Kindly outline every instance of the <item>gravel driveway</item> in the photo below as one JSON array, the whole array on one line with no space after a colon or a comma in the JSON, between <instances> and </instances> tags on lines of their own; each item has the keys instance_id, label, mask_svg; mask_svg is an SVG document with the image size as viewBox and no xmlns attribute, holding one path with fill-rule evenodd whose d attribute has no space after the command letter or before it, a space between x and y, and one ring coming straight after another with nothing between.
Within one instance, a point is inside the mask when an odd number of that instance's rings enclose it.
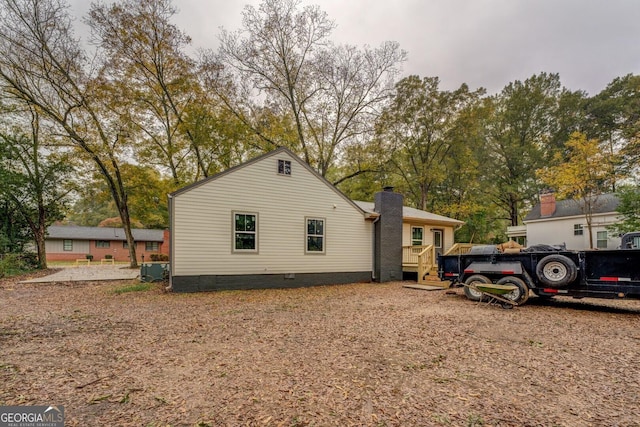
<instances>
[{"instance_id":1,"label":"gravel driveway","mask_svg":"<svg viewBox=\"0 0 640 427\"><path fill-rule=\"evenodd\" d=\"M96 281L124 280L138 278L140 274L140 268L132 269L127 266L117 265L93 265L91 266L66 266L58 269L50 274L39 277L25 279L20 283L48 283L53 282Z\"/></svg>"},{"instance_id":2,"label":"gravel driveway","mask_svg":"<svg viewBox=\"0 0 640 427\"><path fill-rule=\"evenodd\" d=\"M123 282L100 282L40 284L0 280L0 405L65 405L66 426L440 426L638 426L640 421L640 301L564 300L545 302L532 298L527 305L509 310L468 301L460 290L431 292L402 288L402 283L345 285L297 289L180 294L164 293L162 283L142 292L115 293Z\"/></svg>"}]
</instances>

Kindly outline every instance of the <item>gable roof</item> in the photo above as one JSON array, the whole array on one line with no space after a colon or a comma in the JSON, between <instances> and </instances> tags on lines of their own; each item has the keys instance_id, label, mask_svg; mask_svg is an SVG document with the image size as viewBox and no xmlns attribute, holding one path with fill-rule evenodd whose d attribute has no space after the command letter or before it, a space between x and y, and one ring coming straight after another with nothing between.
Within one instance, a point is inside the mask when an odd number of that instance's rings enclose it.
<instances>
[{"instance_id":1,"label":"gable roof","mask_svg":"<svg viewBox=\"0 0 640 427\"><path fill-rule=\"evenodd\" d=\"M184 193L234 172L240 169L247 167L270 157L276 156L282 153L285 153L312 174L334 192L341 197L359 211L366 217L370 217L370 212L364 210L327 180L314 169L287 148L283 147L279 148L256 157L212 176L203 179L181 188L169 194L170 199Z\"/></svg>"},{"instance_id":2,"label":"gable roof","mask_svg":"<svg viewBox=\"0 0 640 427\"><path fill-rule=\"evenodd\" d=\"M556 201L556 207L555 212L549 216L541 217L541 203L536 204L528 215L524 218L524 222L537 220L554 219L565 217L577 216L584 215L584 200L565 199L567 200ZM614 193L608 193L598 196L597 202L592 212L596 214L615 213L619 204L619 199Z\"/></svg>"},{"instance_id":3,"label":"gable roof","mask_svg":"<svg viewBox=\"0 0 640 427\"><path fill-rule=\"evenodd\" d=\"M101 227L69 226L49 226L47 230L47 239L54 239L91 240L118 241L126 241L125 233L123 228ZM164 242L164 231L156 229L132 229L132 233L135 241L139 242L148 241Z\"/></svg>"},{"instance_id":4,"label":"gable roof","mask_svg":"<svg viewBox=\"0 0 640 427\"><path fill-rule=\"evenodd\" d=\"M282 153L286 153L300 165L310 172L330 189L341 197L359 211L367 218L374 218L380 215L374 211L374 202L353 201L322 176L314 169L287 148L281 147L274 150L256 157L236 166L214 175L188 185L170 193L169 197L172 198L212 181L270 157L276 156ZM403 208L403 219L413 219L437 224L452 225L461 225L465 222L413 208L405 206Z\"/></svg>"},{"instance_id":5,"label":"gable roof","mask_svg":"<svg viewBox=\"0 0 640 427\"><path fill-rule=\"evenodd\" d=\"M403 206L403 219L408 220L413 219L437 224L456 225L461 225L465 223L459 220L410 207ZM353 201L365 211L377 215L379 214L374 211L374 202Z\"/></svg>"}]
</instances>

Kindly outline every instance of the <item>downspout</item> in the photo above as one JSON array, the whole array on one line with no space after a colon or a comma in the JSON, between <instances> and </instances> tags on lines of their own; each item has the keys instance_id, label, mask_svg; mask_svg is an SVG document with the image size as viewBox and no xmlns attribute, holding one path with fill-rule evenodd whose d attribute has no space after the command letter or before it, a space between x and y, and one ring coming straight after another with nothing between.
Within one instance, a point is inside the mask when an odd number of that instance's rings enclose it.
<instances>
[{"instance_id":1,"label":"downspout","mask_svg":"<svg viewBox=\"0 0 640 427\"><path fill-rule=\"evenodd\" d=\"M173 222L174 217L173 212L173 196L170 194L168 194L168 202L169 224L169 238L170 242L169 251L169 283L165 290L172 291L172 283L174 268L174 250L175 240Z\"/></svg>"},{"instance_id":2,"label":"downspout","mask_svg":"<svg viewBox=\"0 0 640 427\"><path fill-rule=\"evenodd\" d=\"M372 224L372 281L375 281L376 279L376 239L375 224L380 220L380 216L377 216L371 224Z\"/></svg>"}]
</instances>

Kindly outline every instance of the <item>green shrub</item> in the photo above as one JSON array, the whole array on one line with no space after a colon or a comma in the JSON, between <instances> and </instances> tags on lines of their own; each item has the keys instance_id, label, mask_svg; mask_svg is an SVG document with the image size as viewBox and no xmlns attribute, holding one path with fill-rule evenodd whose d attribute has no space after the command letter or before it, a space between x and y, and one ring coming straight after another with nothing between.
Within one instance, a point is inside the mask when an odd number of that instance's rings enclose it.
<instances>
[{"instance_id":1,"label":"green shrub","mask_svg":"<svg viewBox=\"0 0 640 427\"><path fill-rule=\"evenodd\" d=\"M18 258L23 266L28 270L32 270L40 268L40 263L37 254L33 252L27 252L18 255Z\"/></svg>"},{"instance_id":2,"label":"green shrub","mask_svg":"<svg viewBox=\"0 0 640 427\"><path fill-rule=\"evenodd\" d=\"M91 260L89 261L93 260L94 256L91 254L86 254L86 259Z\"/></svg>"},{"instance_id":3,"label":"green shrub","mask_svg":"<svg viewBox=\"0 0 640 427\"><path fill-rule=\"evenodd\" d=\"M20 274L37 269L38 265L37 256L31 253L26 253L22 254L6 254L0 256L0 277L11 276Z\"/></svg>"},{"instance_id":4,"label":"green shrub","mask_svg":"<svg viewBox=\"0 0 640 427\"><path fill-rule=\"evenodd\" d=\"M168 261L169 259L168 255L164 254L154 253L155 254L150 254L151 261Z\"/></svg>"}]
</instances>

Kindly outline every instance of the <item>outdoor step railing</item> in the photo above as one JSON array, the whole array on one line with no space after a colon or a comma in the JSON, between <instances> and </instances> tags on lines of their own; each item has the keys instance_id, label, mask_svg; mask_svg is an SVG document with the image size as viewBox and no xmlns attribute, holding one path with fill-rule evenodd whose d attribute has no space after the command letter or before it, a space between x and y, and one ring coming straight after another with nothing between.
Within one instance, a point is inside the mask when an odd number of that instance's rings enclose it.
<instances>
[{"instance_id":1,"label":"outdoor step railing","mask_svg":"<svg viewBox=\"0 0 640 427\"><path fill-rule=\"evenodd\" d=\"M433 245L427 245L418 255L418 282L421 283L425 281L426 277L435 265L435 249Z\"/></svg>"},{"instance_id":2,"label":"outdoor step railing","mask_svg":"<svg viewBox=\"0 0 640 427\"><path fill-rule=\"evenodd\" d=\"M414 246L403 246L403 266L417 266L418 282L420 283L424 283L429 273L433 273L437 265L435 249L433 245L418 245ZM458 255L468 253L474 245L469 243L455 243L444 255Z\"/></svg>"},{"instance_id":3,"label":"outdoor step railing","mask_svg":"<svg viewBox=\"0 0 640 427\"><path fill-rule=\"evenodd\" d=\"M460 255L468 253L474 245L475 244L467 243L456 243L443 255Z\"/></svg>"},{"instance_id":4,"label":"outdoor step railing","mask_svg":"<svg viewBox=\"0 0 640 427\"><path fill-rule=\"evenodd\" d=\"M431 245L428 246L424 245L416 245L414 246L403 246L403 256L402 261L403 265L414 266L418 266L418 256L425 248L433 246Z\"/></svg>"}]
</instances>

